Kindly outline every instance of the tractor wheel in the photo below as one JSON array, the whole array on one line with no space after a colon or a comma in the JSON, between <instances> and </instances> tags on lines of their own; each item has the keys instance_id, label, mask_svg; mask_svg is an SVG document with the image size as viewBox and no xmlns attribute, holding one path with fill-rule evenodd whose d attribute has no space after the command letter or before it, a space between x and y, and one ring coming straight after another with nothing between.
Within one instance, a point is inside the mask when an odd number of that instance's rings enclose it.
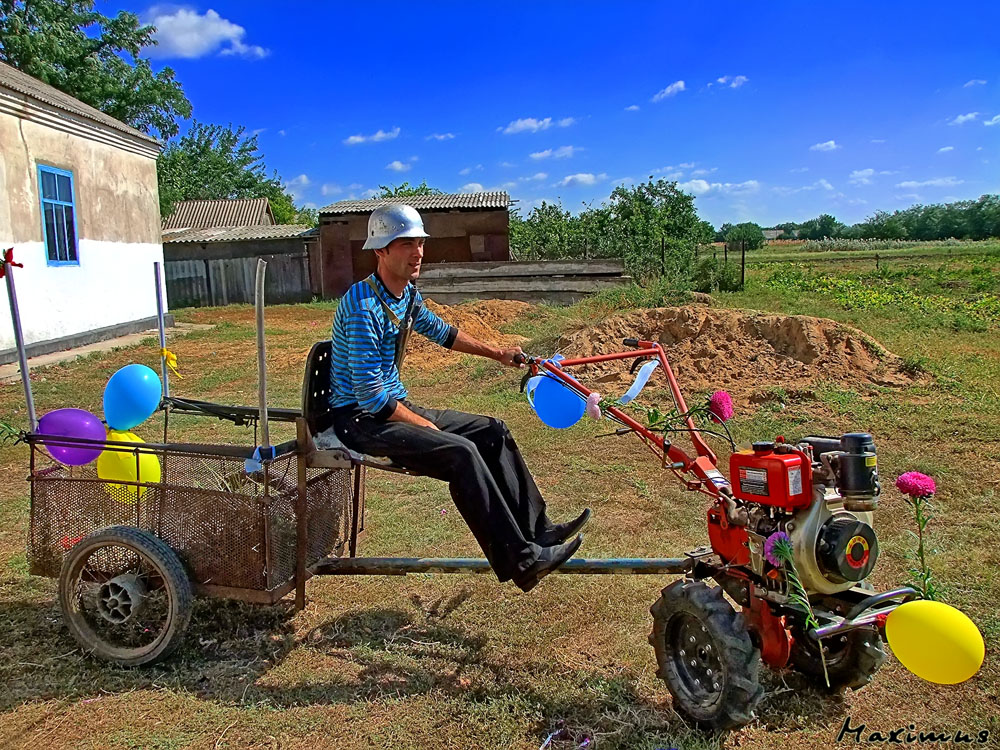
<instances>
[{"instance_id":1,"label":"tractor wheel","mask_svg":"<svg viewBox=\"0 0 1000 750\"><path fill-rule=\"evenodd\" d=\"M856 690L868 684L887 658L879 633L874 626L823 639L823 647L830 684L828 689L835 692L845 688ZM820 687L827 689L818 644L798 628L792 628L795 641L791 654L791 663L796 670L806 675Z\"/></svg>"},{"instance_id":2,"label":"tractor wheel","mask_svg":"<svg viewBox=\"0 0 1000 750\"><path fill-rule=\"evenodd\" d=\"M703 729L724 730L743 726L753 718L753 710L764 694L759 682L760 654L751 641L743 619L723 597L723 589L710 587L703 582L680 580L666 587L650 611L653 616L653 629L649 639L657 658L659 677L664 680L672 696L675 711Z\"/></svg>"},{"instance_id":3,"label":"tractor wheel","mask_svg":"<svg viewBox=\"0 0 1000 750\"><path fill-rule=\"evenodd\" d=\"M192 612L193 596L191 584L177 555L160 539L145 531L125 526L116 526L97 531L85 537L73 547L64 561L59 582L59 598L65 622L72 635L87 652L123 666L137 666L154 663L167 657L181 643Z\"/></svg>"}]
</instances>

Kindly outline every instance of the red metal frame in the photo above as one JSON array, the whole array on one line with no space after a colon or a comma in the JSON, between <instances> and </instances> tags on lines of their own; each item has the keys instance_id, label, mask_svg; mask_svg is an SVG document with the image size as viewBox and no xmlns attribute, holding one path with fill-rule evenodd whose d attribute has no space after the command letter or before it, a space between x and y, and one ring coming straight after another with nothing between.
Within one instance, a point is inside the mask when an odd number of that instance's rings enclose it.
<instances>
[{"instance_id":1,"label":"red metal frame","mask_svg":"<svg viewBox=\"0 0 1000 750\"><path fill-rule=\"evenodd\" d=\"M687 484L689 488L719 498L719 489L711 477L719 471L717 457L698 432L690 415L685 421L697 455L694 459L682 449L644 426L616 407L608 407L606 411L634 431L661 461L662 465L681 464L681 469L670 467L676 476ZM532 375L543 369L586 398L594 392L565 372L562 368L621 359L656 356L665 374L676 408L684 414L688 408L670 365L660 344L656 342L640 340L636 350L558 361L532 359L530 363ZM697 487L682 475L691 471L697 478Z\"/></svg>"}]
</instances>

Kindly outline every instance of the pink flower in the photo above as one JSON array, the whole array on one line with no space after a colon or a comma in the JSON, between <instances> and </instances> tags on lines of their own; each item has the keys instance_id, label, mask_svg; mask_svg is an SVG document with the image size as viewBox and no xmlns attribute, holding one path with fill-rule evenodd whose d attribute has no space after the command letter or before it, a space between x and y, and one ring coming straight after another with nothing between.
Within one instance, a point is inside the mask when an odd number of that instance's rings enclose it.
<instances>
[{"instance_id":1,"label":"pink flower","mask_svg":"<svg viewBox=\"0 0 1000 750\"><path fill-rule=\"evenodd\" d=\"M708 408L714 421L721 422L726 422L734 416L734 410L731 396L725 391L716 391L709 397L708 404Z\"/></svg>"},{"instance_id":2,"label":"pink flower","mask_svg":"<svg viewBox=\"0 0 1000 750\"><path fill-rule=\"evenodd\" d=\"M912 471L903 474L896 480L896 487L903 493L915 497L927 497L933 495L936 490L936 485L934 480L930 477L924 474Z\"/></svg>"},{"instance_id":3,"label":"pink flower","mask_svg":"<svg viewBox=\"0 0 1000 750\"><path fill-rule=\"evenodd\" d=\"M595 392L590 394L587 399L585 410L586 415L596 420L600 420L602 416L601 410L599 406L601 399L601 395Z\"/></svg>"}]
</instances>

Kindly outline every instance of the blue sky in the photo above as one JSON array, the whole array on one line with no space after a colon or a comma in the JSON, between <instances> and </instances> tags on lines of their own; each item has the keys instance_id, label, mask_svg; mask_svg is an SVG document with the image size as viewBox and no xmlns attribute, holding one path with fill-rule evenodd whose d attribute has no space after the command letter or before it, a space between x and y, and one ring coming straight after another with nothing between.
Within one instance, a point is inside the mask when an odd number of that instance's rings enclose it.
<instances>
[{"instance_id":1,"label":"blue sky","mask_svg":"<svg viewBox=\"0 0 1000 750\"><path fill-rule=\"evenodd\" d=\"M446 192L506 189L525 212L540 201L560 198L570 211L606 199L616 184L654 176L674 179L695 196L700 215L714 224L751 220L763 224L805 220L826 211L851 224L880 209L976 197L1000 189L1000 2L654 2L637 3L475 2L283 3L214 1L197 4L103 3L105 14L124 8L159 26L160 45L150 56L155 67L173 66L200 121L241 124L258 133L261 151L301 203L319 207L339 199L368 196L382 184L425 181Z\"/></svg>"}]
</instances>

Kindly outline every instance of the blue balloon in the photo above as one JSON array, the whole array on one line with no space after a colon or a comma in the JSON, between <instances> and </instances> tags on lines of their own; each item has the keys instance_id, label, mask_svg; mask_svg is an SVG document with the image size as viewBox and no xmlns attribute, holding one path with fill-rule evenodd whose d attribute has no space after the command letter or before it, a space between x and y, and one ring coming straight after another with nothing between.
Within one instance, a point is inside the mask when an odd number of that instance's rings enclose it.
<instances>
[{"instance_id":1,"label":"blue balloon","mask_svg":"<svg viewBox=\"0 0 1000 750\"><path fill-rule=\"evenodd\" d=\"M541 376L537 384L532 390L531 403L540 419L548 426L559 429L567 428L575 424L583 417L586 405L585 401L574 391L562 384L562 382L550 376Z\"/></svg>"},{"instance_id":2,"label":"blue balloon","mask_svg":"<svg viewBox=\"0 0 1000 750\"><path fill-rule=\"evenodd\" d=\"M131 364L122 368L112 375L104 391L103 402L105 420L112 429L120 431L130 431L148 418L159 408L162 394L161 382L155 371L145 365Z\"/></svg>"}]
</instances>

